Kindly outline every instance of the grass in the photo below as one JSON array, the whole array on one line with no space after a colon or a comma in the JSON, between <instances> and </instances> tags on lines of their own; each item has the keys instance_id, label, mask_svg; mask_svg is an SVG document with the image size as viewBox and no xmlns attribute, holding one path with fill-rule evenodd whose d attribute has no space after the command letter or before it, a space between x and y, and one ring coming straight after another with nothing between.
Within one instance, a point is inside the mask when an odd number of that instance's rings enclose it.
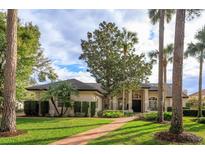
<instances>
[{"instance_id":1,"label":"grass","mask_svg":"<svg viewBox=\"0 0 205 154\"><path fill-rule=\"evenodd\" d=\"M108 134L107 135L97 139L90 141L89 144L96 145L123 145L121 144L128 145L148 145L169 144L173 144L175 143L164 142L154 139L154 134L157 132L167 130L169 129L170 124L159 124L151 122L146 121L136 120L137 121L133 121L129 122L119 129ZM184 119L184 125L185 131L190 132L202 137L203 139L202 143L200 144L205 144L205 124L199 124L195 122L192 119L194 118L186 117Z\"/></svg>"},{"instance_id":2,"label":"grass","mask_svg":"<svg viewBox=\"0 0 205 154\"><path fill-rule=\"evenodd\" d=\"M27 144L31 145L32 144L36 145L41 144L48 144L63 138L74 135L81 132L97 127L101 126L100 125L109 123L113 120L104 119L90 118L17 118L17 129L27 131L27 133L19 136L13 137L0 138L0 144L7 145L23 145Z\"/></svg>"}]
</instances>

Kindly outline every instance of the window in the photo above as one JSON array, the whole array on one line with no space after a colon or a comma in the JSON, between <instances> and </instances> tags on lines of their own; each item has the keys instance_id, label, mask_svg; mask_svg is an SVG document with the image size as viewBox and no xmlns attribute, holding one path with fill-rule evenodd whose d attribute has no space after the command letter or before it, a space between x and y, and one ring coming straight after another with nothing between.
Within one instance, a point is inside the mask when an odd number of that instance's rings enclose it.
<instances>
[{"instance_id":1,"label":"window","mask_svg":"<svg viewBox=\"0 0 205 154\"><path fill-rule=\"evenodd\" d=\"M149 100L149 109L152 111L156 111L157 109L157 98L155 97L150 97Z\"/></svg>"}]
</instances>

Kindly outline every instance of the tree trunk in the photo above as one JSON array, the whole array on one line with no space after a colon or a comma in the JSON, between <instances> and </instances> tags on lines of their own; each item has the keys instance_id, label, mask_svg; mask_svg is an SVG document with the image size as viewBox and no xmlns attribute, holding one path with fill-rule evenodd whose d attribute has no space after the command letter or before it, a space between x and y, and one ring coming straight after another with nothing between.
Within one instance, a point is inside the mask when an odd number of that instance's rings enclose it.
<instances>
[{"instance_id":1,"label":"tree trunk","mask_svg":"<svg viewBox=\"0 0 205 154\"><path fill-rule=\"evenodd\" d=\"M124 82L123 84L123 90L122 103L122 110L124 114L124 110L125 98L125 91Z\"/></svg>"},{"instance_id":2,"label":"tree trunk","mask_svg":"<svg viewBox=\"0 0 205 154\"><path fill-rule=\"evenodd\" d=\"M202 117L202 77L203 63L203 49L201 52L200 59L200 63L199 78L199 85L197 86L199 86L198 101L198 117Z\"/></svg>"},{"instance_id":3,"label":"tree trunk","mask_svg":"<svg viewBox=\"0 0 205 154\"><path fill-rule=\"evenodd\" d=\"M165 10L160 10L160 15L159 32L159 62L158 83L158 122L162 122L164 121L163 110L163 103L164 105L163 100L163 52L164 36L164 18Z\"/></svg>"},{"instance_id":4,"label":"tree trunk","mask_svg":"<svg viewBox=\"0 0 205 154\"><path fill-rule=\"evenodd\" d=\"M7 19L7 43L6 62L4 72L4 97L3 108L1 126L1 131L5 132L8 131L12 132L16 132L16 113L15 109L16 99L16 75L17 55L17 10L10 9L8 10Z\"/></svg>"},{"instance_id":5,"label":"tree trunk","mask_svg":"<svg viewBox=\"0 0 205 154\"><path fill-rule=\"evenodd\" d=\"M170 132L175 134L179 134L183 132L183 118L182 99L182 85L183 65L183 59L184 41L185 21L185 10L183 9L179 9L176 13L176 19L175 32L174 49L174 53L173 70L173 74L172 78L173 84L172 90L173 104L172 119L171 123Z\"/></svg>"},{"instance_id":6,"label":"tree trunk","mask_svg":"<svg viewBox=\"0 0 205 154\"><path fill-rule=\"evenodd\" d=\"M51 97L51 101L59 117L60 114L58 110L53 97Z\"/></svg>"},{"instance_id":7,"label":"tree trunk","mask_svg":"<svg viewBox=\"0 0 205 154\"><path fill-rule=\"evenodd\" d=\"M163 86L164 86L163 92L164 92L163 94L164 98L163 96L164 100L163 98L164 105L162 106L164 106L164 110L163 110L165 113L166 109L166 104L167 90L167 66L166 55L163 56L165 56L164 59L164 66L163 71L164 69L163 73L164 77L164 82Z\"/></svg>"}]
</instances>

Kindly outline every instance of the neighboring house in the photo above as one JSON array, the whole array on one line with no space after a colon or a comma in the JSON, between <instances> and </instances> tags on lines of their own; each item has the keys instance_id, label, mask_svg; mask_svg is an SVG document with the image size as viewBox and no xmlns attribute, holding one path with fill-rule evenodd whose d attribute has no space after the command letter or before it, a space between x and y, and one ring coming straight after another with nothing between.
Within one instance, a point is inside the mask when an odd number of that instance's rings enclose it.
<instances>
[{"instance_id":1,"label":"neighboring house","mask_svg":"<svg viewBox=\"0 0 205 154\"><path fill-rule=\"evenodd\" d=\"M196 92L189 95L190 98L195 97L199 98L198 97L198 94L200 93ZM205 89L203 89L202 92L202 98L205 99Z\"/></svg>"},{"instance_id":2,"label":"neighboring house","mask_svg":"<svg viewBox=\"0 0 205 154\"><path fill-rule=\"evenodd\" d=\"M118 110L122 110L122 97L120 96L114 96L110 102L110 104L106 103L104 98L105 98L106 91L104 91L98 83L85 83L75 79L72 79L68 80L73 86L75 88L80 92L77 96L71 96L71 99L75 101L76 102L81 102L81 106L83 102L95 102L96 104L96 113L105 109ZM153 111L157 110L157 105L158 89L157 84L146 83L145 85L145 83L141 85L140 89L136 90L130 90L126 93L126 97L125 98L127 103L124 106L124 110L127 112L144 112ZM172 88L171 84L167 84L166 90L165 109L172 106ZM27 88L27 90L36 92L37 98L40 98L40 93L43 91L47 90L50 84L45 84L43 85L38 85ZM56 114L53 106L51 102L49 104L49 114L53 116L54 115ZM69 109L67 114L72 116L74 113L73 109ZM188 97L184 92L183 94L183 102L186 102L185 101ZM58 108L61 109L60 104L57 104ZM184 108L185 107L185 103L183 103Z\"/></svg>"}]
</instances>

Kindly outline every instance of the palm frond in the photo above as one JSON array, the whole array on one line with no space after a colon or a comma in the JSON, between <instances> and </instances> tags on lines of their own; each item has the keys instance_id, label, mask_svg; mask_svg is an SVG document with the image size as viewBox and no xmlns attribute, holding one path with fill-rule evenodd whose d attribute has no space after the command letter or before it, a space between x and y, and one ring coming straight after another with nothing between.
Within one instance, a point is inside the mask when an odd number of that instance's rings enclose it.
<instances>
[{"instance_id":1,"label":"palm frond","mask_svg":"<svg viewBox=\"0 0 205 154\"><path fill-rule=\"evenodd\" d=\"M160 11L156 9L151 9L149 10L148 11L149 17L151 21L151 22L154 26L158 21L159 23L160 15Z\"/></svg>"},{"instance_id":2,"label":"palm frond","mask_svg":"<svg viewBox=\"0 0 205 154\"><path fill-rule=\"evenodd\" d=\"M189 56L193 57L197 57L197 56L200 52L200 44L198 43L195 44L191 42L190 44L189 42L187 49L184 54L185 58L188 58Z\"/></svg>"},{"instance_id":3,"label":"palm frond","mask_svg":"<svg viewBox=\"0 0 205 154\"><path fill-rule=\"evenodd\" d=\"M166 22L169 23L171 21L172 17L175 13L175 10L173 9L167 9L165 10L165 14Z\"/></svg>"}]
</instances>

